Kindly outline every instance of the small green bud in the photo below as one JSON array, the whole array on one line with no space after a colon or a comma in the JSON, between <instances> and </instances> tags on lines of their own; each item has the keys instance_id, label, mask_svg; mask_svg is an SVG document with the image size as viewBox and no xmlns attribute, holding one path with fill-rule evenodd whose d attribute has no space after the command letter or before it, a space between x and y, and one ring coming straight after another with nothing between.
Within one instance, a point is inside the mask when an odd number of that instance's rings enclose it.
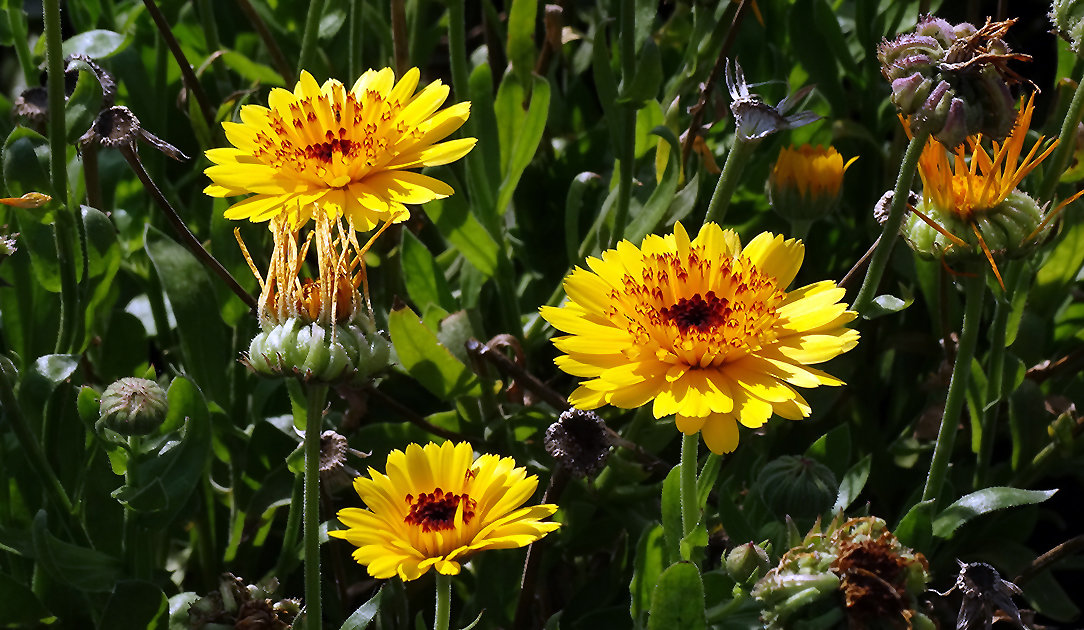
<instances>
[{"instance_id":1,"label":"small green bud","mask_svg":"<svg viewBox=\"0 0 1084 630\"><path fill-rule=\"evenodd\" d=\"M1015 189L1006 199L994 207L972 216L970 222L950 211L945 211L930 201L922 199L915 209L940 226L941 231L929 224L915 213L908 213L901 226L901 234L916 253L927 259L944 259L949 262L984 262L986 257L972 224L976 227L992 256L999 257L1019 258L1032 252L1050 230L1049 224L1036 233L1044 218L1042 210L1033 198ZM966 248L944 234L942 230L965 242Z\"/></svg>"},{"instance_id":2,"label":"small green bud","mask_svg":"<svg viewBox=\"0 0 1084 630\"><path fill-rule=\"evenodd\" d=\"M1084 41L1084 0L1053 0L1048 16L1060 36L1070 43L1071 48L1078 56L1082 54L1082 41Z\"/></svg>"},{"instance_id":3,"label":"small green bud","mask_svg":"<svg viewBox=\"0 0 1084 630\"><path fill-rule=\"evenodd\" d=\"M97 424L123 435L147 435L156 430L165 419L168 409L166 392L155 382L147 379L127 377L114 382L107 387L100 400L100 418Z\"/></svg>"},{"instance_id":4,"label":"small green bud","mask_svg":"<svg viewBox=\"0 0 1084 630\"><path fill-rule=\"evenodd\" d=\"M810 458L794 456L782 456L770 462L762 469L753 486L753 490L758 494L773 513L795 517L811 517L821 513L831 506L837 492L837 482L831 470L822 464Z\"/></svg>"},{"instance_id":5,"label":"small green bud","mask_svg":"<svg viewBox=\"0 0 1084 630\"><path fill-rule=\"evenodd\" d=\"M739 584L748 584L754 581L767 572L770 566L770 562L766 550L750 542L733 549L727 556L725 563L727 574Z\"/></svg>"}]
</instances>

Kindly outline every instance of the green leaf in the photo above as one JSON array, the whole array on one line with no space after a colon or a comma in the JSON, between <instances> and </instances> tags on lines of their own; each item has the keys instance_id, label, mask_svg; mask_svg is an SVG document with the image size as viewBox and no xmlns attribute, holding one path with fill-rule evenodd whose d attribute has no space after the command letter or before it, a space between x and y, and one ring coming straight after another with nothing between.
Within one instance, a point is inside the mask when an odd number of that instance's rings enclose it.
<instances>
[{"instance_id":1,"label":"green leaf","mask_svg":"<svg viewBox=\"0 0 1084 630\"><path fill-rule=\"evenodd\" d=\"M41 417L47 401L58 385L71 377L79 366L79 356L67 354L54 354L38 357L33 364L21 376L21 382L18 392L19 399L23 412L28 418L37 419Z\"/></svg>"},{"instance_id":2,"label":"green leaf","mask_svg":"<svg viewBox=\"0 0 1084 630\"><path fill-rule=\"evenodd\" d=\"M680 464L674 467L667 476L663 484L661 504L662 523L664 530L668 561L673 562L679 558L679 544L683 536L683 529L681 516L680 493Z\"/></svg>"},{"instance_id":3,"label":"green leaf","mask_svg":"<svg viewBox=\"0 0 1084 630\"><path fill-rule=\"evenodd\" d=\"M621 155L625 139L621 131L620 117L617 113L616 103L618 96L617 83L611 63L611 55L606 40L606 28L598 27L595 31L592 47L592 72L595 82L595 87L603 113L603 117L610 132L610 138L614 155Z\"/></svg>"},{"instance_id":4,"label":"green leaf","mask_svg":"<svg viewBox=\"0 0 1084 630\"><path fill-rule=\"evenodd\" d=\"M454 195L447 198L428 202L425 207L426 214L441 234L475 268L487 277L492 277L496 270L499 250L498 244L472 213L464 196ZM446 182L445 173L451 174L449 170L441 170L441 174Z\"/></svg>"},{"instance_id":5,"label":"green leaf","mask_svg":"<svg viewBox=\"0 0 1084 630\"><path fill-rule=\"evenodd\" d=\"M513 0L508 18L508 34L507 53L514 72L525 82L533 71L535 63L536 51L534 40L534 35L537 22L538 0Z\"/></svg>"},{"instance_id":6,"label":"green leaf","mask_svg":"<svg viewBox=\"0 0 1084 630\"><path fill-rule=\"evenodd\" d=\"M47 529L45 512L40 510L34 519L32 533L34 554L40 566L49 573L51 577L59 582L68 584L78 589L93 592L110 592L123 573L119 560L102 552L67 543L56 538Z\"/></svg>"},{"instance_id":7,"label":"green leaf","mask_svg":"<svg viewBox=\"0 0 1084 630\"><path fill-rule=\"evenodd\" d=\"M683 630L699 630L707 628L703 582L696 566L688 562L681 562L673 565L662 573L654 590L647 628L651 630L671 630L679 628Z\"/></svg>"},{"instance_id":8,"label":"green leaf","mask_svg":"<svg viewBox=\"0 0 1084 630\"><path fill-rule=\"evenodd\" d=\"M146 249L176 320L182 353L178 358L182 357L188 372L212 400L225 400L227 379L222 376L234 363L231 347L226 337L212 283L199 261L186 249L149 224L144 235Z\"/></svg>"},{"instance_id":9,"label":"green leaf","mask_svg":"<svg viewBox=\"0 0 1084 630\"><path fill-rule=\"evenodd\" d=\"M401 261L401 269L403 280L410 298L418 308L424 311L430 305L437 305L449 312L456 310L457 306L441 268L424 244L408 230L403 230Z\"/></svg>"},{"instance_id":10,"label":"green leaf","mask_svg":"<svg viewBox=\"0 0 1084 630\"><path fill-rule=\"evenodd\" d=\"M683 537L679 543L679 553L682 560L686 561L690 561L694 558L699 558L703 557L704 551L708 544L708 535L706 527L703 523L698 523L687 535Z\"/></svg>"},{"instance_id":11,"label":"green leaf","mask_svg":"<svg viewBox=\"0 0 1084 630\"><path fill-rule=\"evenodd\" d=\"M565 203L564 229L566 254L570 265L579 264L580 229L579 228L581 209L583 205L583 195L589 184L600 181L601 177L597 173L586 171L577 175L570 184Z\"/></svg>"},{"instance_id":12,"label":"green leaf","mask_svg":"<svg viewBox=\"0 0 1084 630\"><path fill-rule=\"evenodd\" d=\"M18 197L28 192L52 193L49 172L49 148L47 139L37 132L22 126L17 126L8 134L3 147L3 171L7 196Z\"/></svg>"},{"instance_id":13,"label":"green leaf","mask_svg":"<svg viewBox=\"0 0 1084 630\"><path fill-rule=\"evenodd\" d=\"M901 311L908 307L913 301L913 297L900 298L895 296L885 294L875 297L869 307L862 314L863 318L869 320L886 315L893 314Z\"/></svg>"},{"instance_id":14,"label":"green leaf","mask_svg":"<svg viewBox=\"0 0 1084 630\"><path fill-rule=\"evenodd\" d=\"M1066 225L1062 238L1039 268L1031 294L1030 306L1036 314L1049 314L1069 298L1068 287L1073 283L1084 263L1084 222L1071 222Z\"/></svg>"},{"instance_id":15,"label":"green leaf","mask_svg":"<svg viewBox=\"0 0 1084 630\"><path fill-rule=\"evenodd\" d=\"M399 361L403 368L425 388L443 400L451 400L463 396L481 396L481 384L475 374L440 344L435 334L420 321L415 313L408 308L400 308L389 314L389 332Z\"/></svg>"},{"instance_id":16,"label":"green leaf","mask_svg":"<svg viewBox=\"0 0 1084 630\"><path fill-rule=\"evenodd\" d=\"M714 487L719 475L721 469L722 457L714 453L709 453L705 459L705 462L697 478L697 489L698 509L703 511L710 493Z\"/></svg>"},{"instance_id":17,"label":"green leaf","mask_svg":"<svg viewBox=\"0 0 1084 630\"><path fill-rule=\"evenodd\" d=\"M977 516L1005 508L1042 503L1055 494L1057 490L1040 491L1036 490L1027 490L1009 487L992 487L980 490L964 496L940 513L933 521L933 535L942 538L949 538L958 527Z\"/></svg>"},{"instance_id":18,"label":"green leaf","mask_svg":"<svg viewBox=\"0 0 1084 630\"><path fill-rule=\"evenodd\" d=\"M74 90L65 103L64 107L65 113L66 139L69 144L73 144L90 128L102 107L103 96L100 82L93 71L81 69L78 73L78 78Z\"/></svg>"},{"instance_id":19,"label":"green leaf","mask_svg":"<svg viewBox=\"0 0 1084 630\"><path fill-rule=\"evenodd\" d=\"M150 630L160 626L168 618L169 608L169 601L159 587L149 582L138 580L126 580L117 583L113 590L102 614L98 627L114 630Z\"/></svg>"},{"instance_id":20,"label":"green leaf","mask_svg":"<svg viewBox=\"0 0 1084 630\"><path fill-rule=\"evenodd\" d=\"M933 531L932 518L936 501L931 499L916 504L907 512L893 531L897 537L904 545L921 550L929 550L933 539Z\"/></svg>"},{"instance_id":21,"label":"green leaf","mask_svg":"<svg viewBox=\"0 0 1084 630\"><path fill-rule=\"evenodd\" d=\"M675 193L677 189L680 169L679 163L681 154L680 145L677 138L669 128L662 126L657 126L651 132L668 142L671 148L670 155L662 179L651 195L647 202L626 229L623 237L633 242L639 242L648 234L654 231L663 220L674 199Z\"/></svg>"},{"instance_id":22,"label":"green leaf","mask_svg":"<svg viewBox=\"0 0 1084 630\"><path fill-rule=\"evenodd\" d=\"M805 456L816 460L831 469L837 478L845 475L847 463L851 460L851 436L849 424L842 424L819 438L810 445L805 452Z\"/></svg>"},{"instance_id":23,"label":"green leaf","mask_svg":"<svg viewBox=\"0 0 1084 630\"><path fill-rule=\"evenodd\" d=\"M835 502L832 509L833 513L846 510L858 496L864 487L870 474L872 455L868 454L846 472L841 482Z\"/></svg>"},{"instance_id":24,"label":"green leaf","mask_svg":"<svg viewBox=\"0 0 1084 630\"><path fill-rule=\"evenodd\" d=\"M635 74L632 78L622 77L622 84L617 103L631 106L638 108L645 101L650 100L656 97L663 82L661 56L657 46L652 39L647 39L637 57Z\"/></svg>"},{"instance_id":25,"label":"green leaf","mask_svg":"<svg viewBox=\"0 0 1084 630\"><path fill-rule=\"evenodd\" d=\"M221 56L221 61L243 78L251 82L274 86L284 86L285 82L282 76L271 67L254 61L241 53L231 50L227 50Z\"/></svg>"},{"instance_id":26,"label":"green leaf","mask_svg":"<svg viewBox=\"0 0 1084 630\"><path fill-rule=\"evenodd\" d=\"M372 598L355 610L345 621L339 630L363 630L368 627L379 610L384 592L383 586L376 591Z\"/></svg>"},{"instance_id":27,"label":"green leaf","mask_svg":"<svg viewBox=\"0 0 1084 630\"><path fill-rule=\"evenodd\" d=\"M667 563L666 542L662 525L657 525L647 528L643 531L637 544L633 576L629 586L631 597L630 613L633 620L638 626L642 620L642 616L648 612L654 586Z\"/></svg>"},{"instance_id":28,"label":"green leaf","mask_svg":"<svg viewBox=\"0 0 1084 630\"><path fill-rule=\"evenodd\" d=\"M30 589L12 577L4 573L0 573L0 593L5 594L0 599L0 619L5 627L36 627L40 624L50 624L56 619Z\"/></svg>"},{"instance_id":29,"label":"green leaf","mask_svg":"<svg viewBox=\"0 0 1084 630\"><path fill-rule=\"evenodd\" d=\"M511 202L514 191L524 171L535 155L542 138L549 112L550 100L550 87L547 79L535 75L533 83L530 105L521 126L509 131L514 133L509 155L501 155L505 161L504 178L499 188L496 208L498 213L503 214ZM502 147L504 142L502 137Z\"/></svg>"},{"instance_id":30,"label":"green leaf","mask_svg":"<svg viewBox=\"0 0 1084 630\"><path fill-rule=\"evenodd\" d=\"M64 42L62 48L63 55L67 57L76 54L83 54L93 59L100 59L108 57L122 50L128 44L128 38L121 34L113 31L99 29L87 31L74 36Z\"/></svg>"}]
</instances>

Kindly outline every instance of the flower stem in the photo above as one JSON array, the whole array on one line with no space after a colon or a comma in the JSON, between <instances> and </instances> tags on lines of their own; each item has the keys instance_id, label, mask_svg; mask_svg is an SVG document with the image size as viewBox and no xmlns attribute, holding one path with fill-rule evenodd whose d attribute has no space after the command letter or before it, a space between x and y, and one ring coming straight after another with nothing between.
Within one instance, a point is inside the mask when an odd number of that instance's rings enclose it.
<instances>
[{"instance_id":1,"label":"flower stem","mask_svg":"<svg viewBox=\"0 0 1084 630\"><path fill-rule=\"evenodd\" d=\"M324 4L324 0L310 0L298 63L298 75L303 70L309 68L312 63L316 48L318 36L319 24L322 16Z\"/></svg>"},{"instance_id":2,"label":"flower stem","mask_svg":"<svg viewBox=\"0 0 1084 630\"><path fill-rule=\"evenodd\" d=\"M436 595L434 630L448 630L449 626L450 616L451 576L443 574L438 572L435 579Z\"/></svg>"},{"instance_id":3,"label":"flower stem","mask_svg":"<svg viewBox=\"0 0 1084 630\"><path fill-rule=\"evenodd\" d=\"M320 448L323 409L326 401L328 386L323 384L307 384L307 408L304 441L304 535L306 630L318 630L322 627L321 584L320 576L319 503L319 470Z\"/></svg>"},{"instance_id":4,"label":"flower stem","mask_svg":"<svg viewBox=\"0 0 1084 630\"><path fill-rule=\"evenodd\" d=\"M284 82L288 82L294 73L280 47L264 21L256 11L249 0L236 0L246 17L266 48L271 58L273 67L282 77Z\"/></svg>"},{"instance_id":5,"label":"flower stem","mask_svg":"<svg viewBox=\"0 0 1084 630\"><path fill-rule=\"evenodd\" d=\"M680 486L679 485L683 536L688 536L699 522L699 509L697 497L697 457L699 438L699 433L682 434L681 454L679 478Z\"/></svg>"},{"instance_id":6,"label":"flower stem","mask_svg":"<svg viewBox=\"0 0 1084 630\"><path fill-rule=\"evenodd\" d=\"M214 112L201 85L170 27L168 22L154 0L143 0L145 6L163 39L178 65L183 83L194 99L204 117L208 127L214 127Z\"/></svg>"},{"instance_id":7,"label":"flower stem","mask_svg":"<svg viewBox=\"0 0 1084 630\"><path fill-rule=\"evenodd\" d=\"M978 453L973 485L975 489L985 487L990 465L1004 383L1004 370L1006 351L1006 339L1008 320L1012 310L1012 301L1016 291L1022 290L1023 271L1025 264L1022 260L1013 260L1008 266L1005 276L1006 291L996 304L990 331L990 348L986 367L987 377L987 386L984 398Z\"/></svg>"},{"instance_id":8,"label":"flower stem","mask_svg":"<svg viewBox=\"0 0 1084 630\"><path fill-rule=\"evenodd\" d=\"M631 201L631 190L634 173L636 121L636 106L625 104L618 107L618 124L621 141L618 146L618 189L613 230L610 236L610 248L616 247L623 238L628 219L628 214ZM634 2L622 2L619 19L619 43L623 85L627 86L632 84L636 68L635 45Z\"/></svg>"},{"instance_id":9,"label":"flower stem","mask_svg":"<svg viewBox=\"0 0 1084 630\"><path fill-rule=\"evenodd\" d=\"M957 430L960 415L965 401L972 362L975 352L986 290L985 269L981 268L973 277L967 278L965 284L965 311L956 355L945 404L943 416L923 493L922 500L939 499L945 481Z\"/></svg>"},{"instance_id":10,"label":"flower stem","mask_svg":"<svg viewBox=\"0 0 1084 630\"><path fill-rule=\"evenodd\" d=\"M57 353L65 353L74 349L76 332L80 312L73 243L77 217L68 200L67 161L67 151L65 121L65 77L62 47L59 0L43 0L43 10L47 66L48 118L48 138L50 153L50 180L54 199L59 205L55 214L55 241L61 289L61 309L59 330L55 348Z\"/></svg>"},{"instance_id":11,"label":"flower stem","mask_svg":"<svg viewBox=\"0 0 1084 630\"><path fill-rule=\"evenodd\" d=\"M348 16L349 36L347 66L347 75L352 81L361 75L363 65L363 38L364 34L363 21L363 10L364 0L350 0L349 17Z\"/></svg>"},{"instance_id":12,"label":"flower stem","mask_svg":"<svg viewBox=\"0 0 1084 630\"><path fill-rule=\"evenodd\" d=\"M734 143L728 154L709 204L703 223L714 222L721 224L724 220L731 199L749 157L758 141L745 140L736 136Z\"/></svg>"},{"instance_id":13,"label":"flower stem","mask_svg":"<svg viewBox=\"0 0 1084 630\"><path fill-rule=\"evenodd\" d=\"M1077 127L1084 116L1084 76L1078 83L1059 134L1058 145L1044 169L1045 173L1038 201L1041 205L1053 200L1059 179L1066 169L1070 157L1076 146Z\"/></svg>"},{"instance_id":14,"label":"flower stem","mask_svg":"<svg viewBox=\"0 0 1084 630\"><path fill-rule=\"evenodd\" d=\"M851 309L861 313L867 310L875 295L893 247L896 243L912 181L916 172L920 156L929 136L928 132L916 130L916 135L910 140L902 161L893 196L888 217L883 227L879 245L874 251L865 278Z\"/></svg>"}]
</instances>

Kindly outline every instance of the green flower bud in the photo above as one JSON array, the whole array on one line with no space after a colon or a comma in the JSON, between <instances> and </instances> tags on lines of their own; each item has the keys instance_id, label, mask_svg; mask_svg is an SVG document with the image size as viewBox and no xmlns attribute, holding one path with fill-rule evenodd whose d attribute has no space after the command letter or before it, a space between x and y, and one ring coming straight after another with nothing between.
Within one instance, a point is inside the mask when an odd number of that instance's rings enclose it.
<instances>
[{"instance_id":1,"label":"green flower bud","mask_svg":"<svg viewBox=\"0 0 1084 630\"><path fill-rule=\"evenodd\" d=\"M147 435L156 430L165 419L167 412L167 394L155 381L140 378L126 377L115 382L107 387L100 400L100 418L97 424L123 435Z\"/></svg>"},{"instance_id":2,"label":"green flower bud","mask_svg":"<svg viewBox=\"0 0 1084 630\"><path fill-rule=\"evenodd\" d=\"M329 328L317 323L304 323L298 318L290 318L286 322L259 333L251 340L247 355L242 359L254 372L266 376L290 376L309 381L330 383L365 379L390 364L391 343L379 332L362 323L341 323Z\"/></svg>"},{"instance_id":3,"label":"green flower bud","mask_svg":"<svg viewBox=\"0 0 1084 630\"><path fill-rule=\"evenodd\" d=\"M987 260L975 231L975 227L995 260L1000 257L1017 258L1031 253L1049 231L1049 224L1036 233L1044 218L1042 210L1034 199L1019 190L1013 190L1003 201L992 208L973 215L970 222L950 211L945 211L930 201L922 199L916 207L917 212L908 213L901 226L901 233L914 251L926 259L944 259L948 262L982 262ZM918 212L939 226L940 230L923 220Z\"/></svg>"},{"instance_id":4,"label":"green flower bud","mask_svg":"<svg viewBox=\"0 0 1084 630\"><path fill-rule=\"evenodd\" d=\"M727 556L725 563L727 573L737 584L747 584L757 579L762 575L766 573L770 566L770 562L766 550L750 542L734 548Z\"/></svg>"},{"instance_id":5,"label":"green flower bud","mask_svg":"<svg viewBox=\"0 0 1084 630\"><path fill-rule=\"evenodd\" d=\"M1082 54L1081 44L1084 39L1084 0L1053 0L1048 16L1060 36L1069 42L1072 49L1078 56Z\"/></svg>"},{"instance_id":6,"label":"green flower bud","mask_svg":"<svg viewBox=\"0 0 1084 630\"><path fill-rule=\"evenodd\" d=\"M833 504L837 491L837 482L831 470L822 464L810 458L793 456L782 456L767 464L761 471L753 485L754 492L758 494L773 513L795 517L812 517L825 511Z\"/></svg>"}]
</instances>

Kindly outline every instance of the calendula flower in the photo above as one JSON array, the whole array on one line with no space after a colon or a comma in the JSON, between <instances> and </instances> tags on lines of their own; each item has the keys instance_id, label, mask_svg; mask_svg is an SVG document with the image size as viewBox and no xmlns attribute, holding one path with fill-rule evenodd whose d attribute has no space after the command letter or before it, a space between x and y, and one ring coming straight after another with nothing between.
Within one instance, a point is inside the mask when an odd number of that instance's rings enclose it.
<instances>
[{"instance_id":1,"label":"calendula flower","mask_svg":"<svg viewBox=\"0 0 1084 630\"><path fill-rule=\"evenodd\" d=\"M920 157L919 172L923 184L922 199L914 211L906 217L901 230L915 251L930 257L943 257L955 260L987 259L999 281L1001 280L995 261L995 255L1019 256L1030 252L1041 240L1057 212L1081 193L1075 195L1045 216L1037 202L1017 188L1026 176L1053 151L1058 141L1045 142L1042 136L1025 155L1024 144L1034 109L1033 94L1017 115L1012 132L1003 143L993 142L989 154L981 145L982 135L971 136L951 154L934 138L929 139Z\"/></svg>"},{"instance_id":2,"label":"calendula flower","mask_svg":"<svg viewBox=\"0 0 1084 630\"><path fill-rule=\"evenodd\" d=\"M656 419L676 414L676 427L686 434L701 432L708 447L717 454L733 451L738 442L738 422L752 429L763 425L773 413L789 419L807 418L811 408L794 388L843 384L840 380L809 366L831 359L857 345L858 332L843 327L857 315L840 302L845 291L828 280L786 292L805 256L802 243L763 232L742 249L738 234L707 222L693 241L679 222L671 235L646 237L639 248L627 240L587 262L590 269L577 268L563 283L570 300L561 307L542 307L541 315L568 336L554 338L554 345L566 354L555 359L558 366L572 375L589 378L569 396L569 403L583 410L607 404L630 409L652 402Z\"/></svg>"},{"instance_id":3,"label":"calendula flower","mask_svg":"<svg viewBox=\"0 0 1084 630\"><path fill-rule=\"evenodd\" d=\"M838 205L844 173L858 157L853 157L845 163L841 155L832 147L827 148L805 144L796 149L792 146L782 148L769 178L769 196L773 208L786 218L810 221L823 217Z\"/></svg>"},{"instance_id":4,"label":"calendula flower","mask_svg":"<svg viewBox=\"0 0 1084 630\"><path fill-rule=\"evenodd\" d=\"M332 218L344 216L360 230L367 231L382 222L397 223L409 216L405 204L419 204L454 194L450 186L436 179L407 169L451 163L469 152L476 142L473 137L440 142L467 121L470 104L466 101L438 111L450 89L436 80L415 94L420 72L413 67L396 84L392 69L367 70L348 91L338 80L328 80L321 86L305 71L292 92L277 87L270 92L268 106L248 105L241 108L241 123L223 122L223 128L232 147L207 150L207 158L215 164L204 171L213 182L204 192L220 198L254 193L226 210L226 218L265 221L282 213L285 208L302 207L301 222L320 210Z\"/></svg>"},{"instance_id":5,"label":"calendula flower","mask_svg":"<svg viewBox=\"0 0 1084 630\"><path fill-rule=\"evenodd\" d=\"M262 330L251 342L245 362L257 373L270 376L283 375L324 382L363 377L386 366L390 355L389 342L376 330L371 314L358 289L365 279L362 263L365 248L360 248L352 223L338 218L333 221L324 212L316 212L314 228L299 246L299 220L283 213L269 221L274 240L274 249L266 276L260 273L236 230L237 238L245 257L261 286L258 314ZM316 251L318 278L304 280L299 276L313 241Z\"/></svg>"},{"instance_id":6,"label":"calendula flower","mask_svg":"<svg viewBox=\"0 0 1084 630\"><path fill-rule=\"evenodd\" d=\"M557 506L549 504L521 507L535 492L539 480L509 458L488 454L475 458L470 444L446 442L441 445L430 443L425 446L410 444L405 451L394 450L388 455L386 475L369 468L370 478L358 477L353 485L368 509L344 508L337 516L348 529L329 532L329 536L341 538L357 546L352 558L366 567L373 578L383 579L398 575L403 580L415 580L433 567L441 574L454 575L460 572L462 563L478 551L526 546L558 528L560 524L541 520L555 513Z\"/></svg>"}]
</instances>

